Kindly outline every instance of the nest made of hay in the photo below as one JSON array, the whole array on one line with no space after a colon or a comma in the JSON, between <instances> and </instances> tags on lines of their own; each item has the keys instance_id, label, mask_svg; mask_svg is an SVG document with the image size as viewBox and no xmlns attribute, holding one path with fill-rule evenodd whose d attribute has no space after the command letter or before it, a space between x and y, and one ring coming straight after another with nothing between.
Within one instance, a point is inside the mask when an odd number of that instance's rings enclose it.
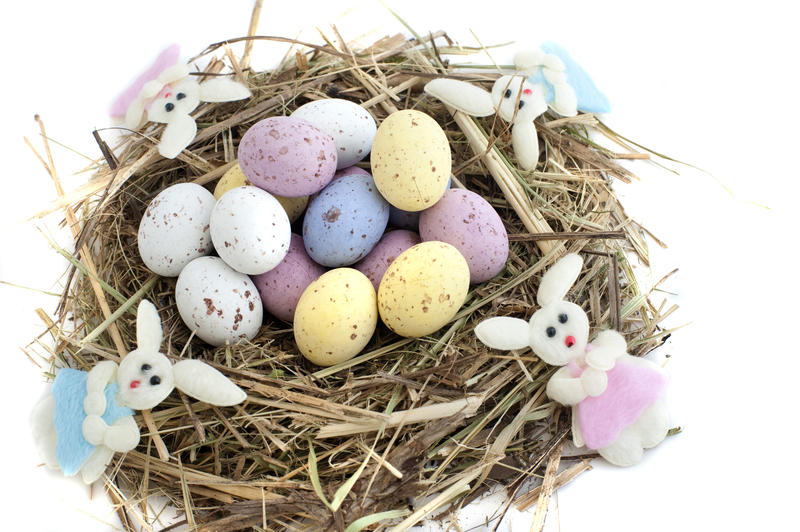
<instances>
[{"instance_id":1,"label":"nest made of hay","mask_svg":"<svg viewBox=\"0 0 800 532\"><path fill-rule=\"evenodd\" d=\"M655 308L636 283L629 260L649 261L641 227L628 218L610 186L615 178L627 182L633 177L616 159L643 157L590 114L561 119L545 114L536 121L542 152L536 172L523 172L516 168L507 124L494 118L473 119L423 95L422 86L435 76L452 75L488 87L501 73L494 67L465 72L451 70L442 56L466 52L440 31L423 38L387 37L360 51L343 44L305 45L271 72L254 72L228 51L230 68L253 92L249 101L203 105L195 114L200 129L194 142L173 161L159 157L155 147L160 125L126 136L113 151L97 136L106 159L88 184L47 209L66 208L69 225L75 228L75 253L61 250L72 266L55 322L43 315L56 341L49 358L53 369L69 366L87 370L100 359L118 360L135 346L135 305L144 297L155 303L163 320L167 356L200 358L214 365L249 393L246 403L225 409L191 401L176 391L154 411L136 414L143 436L137 450L116 457L107 472L107 491L118 506L123 525L132 531L138 522L131 515L150 496L165 496L186 513L186 521L201 530L233 530L259 526L275 529L358 529L388 520L403 529L452 501L462 504L497 484L504 486L518 505L529 506L588 467L588 456L568 453L569 412L548 400L543 390L552 370L529 352L495 353L476 342L472 329L484 316L509 315L528 318L536 308L535 295L542 272L566 251L583 253L587 265L569 297L585 309L595 329L616 328L626 336L631 354L643 355L662 343L668 334L658 323L675 309ZM500 213L511 239L511 253L505 270L489 282L472 286L466 303L449 325L427 338L403 339L381 326L362 355L324 370L310 364L297 351L290 326L267 316L260 333L252 342L214 349L192 337L175 310L174 279L158 278L142 264L137 251L137 225L150 200L164 188L182 180L209 185L234 164L237 143L249 126L266 116L285 115L307 101L331 96L358 102L379 121L397 109L414 108L430 114L444 129L452 146L454 183L483 195ZM590 140L590 129L604 135L628 152L614 153ZM214 59L201 75L214 75L226 68L223 60ZM226 43L217 43L200 55L218 50ZM559 461L575 464L558 472ZM544 484L526 481L544 475ZM292 39L250 37L288 42Z\"/></svg>"}]
</instances>

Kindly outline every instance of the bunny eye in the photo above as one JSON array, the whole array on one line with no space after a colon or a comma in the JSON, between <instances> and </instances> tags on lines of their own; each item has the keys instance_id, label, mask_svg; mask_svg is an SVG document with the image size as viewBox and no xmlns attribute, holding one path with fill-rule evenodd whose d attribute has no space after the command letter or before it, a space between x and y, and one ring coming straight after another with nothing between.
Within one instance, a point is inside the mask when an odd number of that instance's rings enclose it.
<instances>
[{"instance_id":1,"label":"bunny eye","mask_svg":"<svg viewBox=\"0 0 800 532\"><path fill-rule=\"evenodd\" d=\"M165 104L165 110L168 112L172 111L174 108L175 107L173 103L169 102L170 103Z\"/></svg>"},{"instance_id":2,"label":"bunny eye","mask_svg":"<svg viewBox=\"0 0 800 532\"><path fill-rule=\"evenodd\" d=\"M504 97L506 98L510 98L512 96L512 92L511 89L507 89L505 92Z\"/></svg>"},{"instance_id":3,"label":"bunny eye","mask_svg":"<svg viewBox=\"0 0 800 532\"><path fill-rule=\"evenodd\" d=\"M556 328L551 326L546 329L546 334L549 338L553 338L556 334Z\"/></svg>"},{"instance_id":4,"label":"bunny eye","mask_svg":"<svg viewBox=\"0 0 800 532\"><path fill-rule=\"evenodd\" d=\"M567 322L568 321L568 317L566 313L561 313L563 314L559 314L558 318L559 322L563 324Z\"/></svg>"},{"instance_id":5,"label":"bunny eye","mask_svg":"<svg viewBox=\"0 0 800 532\"><path fill-rule=\"evenodd\" d=\"M525 101L521 100L519 102L519 109L522 109L525 104Z\"/></svg>"},{"instance_id":6,"label":"bunny eye","mask_svg":"<svg viewBox=\"0 0 800 532\"><path fill-rule=\"evenodd\" d=\"M176 98L177 100L181 100L186 97L185 93L181 92L179 92L178 94L177 92Z\"/></svg>"},{"instance_id":7,"label":"bunny eye","mask_svg":"<svg viewBox=\"0 0 800 532\"><path fill-rule=\"evenodd\" d=\"M141 367L141 371L144 372L146 372L150 370L151 369L151 365L149 364L143 364Z\"/></svg>"},{"instance_id":8,"label":"bunny eye","mask_svg":"<svg viewBox=\"0 0 800 532\"><path fill-rule=\"evenodd\" d=\"M151 385L159 385L161 382L161 380L159 376L152 376L149 381Z\"/></svg>"}]
</instances>

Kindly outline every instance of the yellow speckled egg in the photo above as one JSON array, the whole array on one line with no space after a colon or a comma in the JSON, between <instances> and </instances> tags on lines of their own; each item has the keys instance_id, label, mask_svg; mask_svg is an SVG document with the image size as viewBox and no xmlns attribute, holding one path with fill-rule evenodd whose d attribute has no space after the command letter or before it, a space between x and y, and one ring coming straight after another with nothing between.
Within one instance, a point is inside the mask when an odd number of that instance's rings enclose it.
<instances>
[{"instance_id":1,"label":"yellow speckled egg","mask_svg":"<svg viewBox=\"0 0 800 532\"><path fill-rule=\"evenodd\" d=\"M339 268L327 272L311 283L302 294L297 304L293 325L296 344L303 355L312 363L322 366L330 366L349 360L361 351L369 341L376 328L378 314L375 290L370 280L363 273L351 268Z\"/></svg>"},{"instance_id":2,"label":"yellow speckled egg","mask_svg":"<svg viewBox=\"0 0 800 532\"><path fill-rule=\"evenodd\" d=\"M416 212L430 207L440 199L446 189L451 170L451 155L449 143L444 132L435 120L426 114L415 110L400 110L389 115L379 126L373 142L371 154L371 164L372 174L378 189L387 201L399 209Z\"/></svg>"},{"instance_id":3,"label":"yellow speckled egg","mask_svg":"<svg viewBox=\"0 0 800 532\"><path fill-rule=\"evenodd\" d=\"M215 199L219 200L225 193L234 188L251 184L246 178L239 165L238 161L234 166L227 170L219 180L213 192Z\"/></svg>"},{"instance_id":4,"label":"yellow speckled egg","mask_svg":"<svg viewBox=\"0 0 800 532\"><path fill-rule=\"evenodd\" d=\"M215 198L219 200L225 193L234 188L247 185L253 185L246 178L238 162L234 166L229 169L219 180L213 192ZM273 195L285 210L289 218L290 222L296 221L303 213L308 203L308 196L294 197L286 197Z\"/></svg>"},{"instance_id":5,"label":"yellow speckled egg","mask_svg":"<svg viewBox=\"0 0 800 532\"><path fill-rule=\"evenodd\" d=\"M420 337L433 333L449 322L455 315L467 297L470 277L468 264L459 251L452 245L437 241L429 241L413 246L401 254L391 263L383 277L378 289L378 307L382 321L396 333L406 337Z\"/></svg>"}]
</instances>

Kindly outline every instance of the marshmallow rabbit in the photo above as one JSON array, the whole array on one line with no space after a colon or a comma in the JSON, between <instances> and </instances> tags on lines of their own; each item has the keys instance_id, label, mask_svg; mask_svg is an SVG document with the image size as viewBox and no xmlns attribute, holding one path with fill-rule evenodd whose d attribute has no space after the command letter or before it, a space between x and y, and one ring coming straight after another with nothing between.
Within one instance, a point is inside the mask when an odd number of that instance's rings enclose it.
<instances>
[{"instance_id":1,"label":"marshmallow rabbit","mask_svg":"<svg viewBox=\"0 0 800 532\"><path fill-rule=\"evenodd\" d=\"M511 135L512 144L520 167L525 170L535 169L539 154L538 139L534 119L544 113L548 107L562 116L575 116L579 110L590 112L607 112L610 108L606 99L596 88L586 72L561 48L553 43L547 42L540 49L516 53L514 60L515 66L522 75L504 75L495 82L490 93L481 88L466 82L447 78L434 79L425 86L424 91L450 106L471 116L486 117L496 113L507 122L512 124Z\"/></svg>"},{"instance_id":2,"label":"marshmallow rabbit","mask_svg":"<svg viewBox=\"0 0 800 532\"><path fill-rule=\"evenodd\" d=\"M230 406L244 402L246 393L213 367L196 360L182 360L173 365L165 355L159 352L162 336L161 322L156 309L150 301L144 300L139 304L137 318L137 348L126 356L119 365L111 361L101 361L88 372L67 368L59 370L50 392L35 407L32 421L34 438L48 466L61 469L68 477L80 472L84 483L92 483L100 477L115 452L126 452L135 448L140 441L140 433L133 416L135 410L150 409L162 402L175 387L197 400L218 406Z\"/></svg>"},{"instance_id":3,"label":"marshmallow rabbit","mask_svg":"<svg viewBox=\"0 0 800 532\"><path fill-rule=\"evenodd\" d=\"M547 381L546 394L558 403L572 407L572 427L574 444L596 450L609 462L619 466L630 466L640 461L644 449L655 446L665 438L669 425L669 416L662 397L666 384L666 377L662 369L652 362L628 354L625 340L617 331L607 330L599 333L592 344L588 343L589 327L588 317L579 305L563 300L582 269L583 261L577 254L567 254L544 274L537 295L540 307L528 321L510 317L493 317L476 325L475 334L482 343L492 348L507 350L531 347L536 355L546 363L562 367Z\"/></svg>"},{"instance_id":4,"label":"marshmallow rabbit","mask_svg":"<svg viewBox=\"0 0 800 532\"><path fill-rule=\"evenodd\" d=\"M112 106L111 115L117 117L124 117L125 127L135 130L142 126L145 120L166 124L158 148L159 153L165 158L174 158L191 143L197 132L195 120L189 114L202 102L226 102L244 99L250 97L250 92L245 85L224 77L214 77L201 83L190 75L189 65L178 63L178 46L173 45L162 52L151 67L120 95Z\"/></svg>"}]
</instances>

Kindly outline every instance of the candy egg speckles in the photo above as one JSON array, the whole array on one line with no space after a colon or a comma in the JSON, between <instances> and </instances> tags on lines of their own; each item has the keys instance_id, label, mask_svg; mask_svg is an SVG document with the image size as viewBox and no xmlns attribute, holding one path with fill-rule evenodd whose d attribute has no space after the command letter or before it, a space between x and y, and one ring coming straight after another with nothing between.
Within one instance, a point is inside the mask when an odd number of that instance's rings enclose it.
<instances>
[{"instance_id":1,"label":"candy egg speckles","mask_svg":"<svg viewBox=\"0 0 800 532\"><path fill-rule=\"evenodd\" d=\"M424 241L435 240L450 243L461 252L470 267L470 283L484 282L497 275L505 266L509 251L507 232L500 217L491 205L478 194L464 189L452 189L447 191L437 204L421 213L419 223L420 235Z\"/></svg>"},{"instance_id":2,"label":"candy egg speckles","mask_svg":"<svg viewBox=\"0 0 800 532\"><path fill-rule=\"evenodd\" d=\"M334 140L337 152L337 169L348 168L363 159L369 153L377 128L375 121L368 111L356 103L341 99L323 99L306 103L293 112L291 116L308 122L330 135Z\"/></svg>"},{"instance_id":3,"label":"candy egg speckles","mask_svg":"<svg viewBox=\"0 0 800 532\"><path fill-rule=\"evenodd\" d=\"M421 243L421 239L418 234L407 230L398 229L393 231L387 232L369 254L361 261L355 265L355 268L365 274L371 281L377 292L384 274L389 265L402 253L406 250L415 245Z\"/></svg>"},{"instance_id":4,"label":"candy egg speckles","mask_svg":"<svg viewBox=\"0 0 800 532\"><path fill-rule=\"evenodd\" d=\"M211 215L210 226L211 236L218 254L226 263L239 272L254 275L264 273L278 265L288 252L291 234L290 222L286 213L278 201L270 194L256 187L246 186L230 190L219 199Z\"/></svg>"},{"instance_id":5,"label":"candy egg speckles","mask_svg":"<svg viewBox=\"0 0 800 532\"><path fill-rule=\"evenodd\" d=\"M292 323L298 300L308 285L325 273L326 269L314 262L308 255L304 247L302 239L299 235L292 234L288 253L278 266L266 273L251 278L259 291L264 308L277 318Z\"/></svg>"},{"instance_id":6,"label":"candy egg speckles","mask_svg":"<svg viewBox=\"0 0 800 532\"><path fill-rule=\"evenodd\" d=\"M332 178L336 170L337 162L337 154L333 138L316 127L302 120L290 117L270 117L257 122L243 136L239 145L238 157L242 170L249 181L254 185L274 194L290 197L306 196L321 190Z\"/></svg>"},{"instance_id":7,"label":"candy egg speckles","mask_svg":"<svg viewBox=\"0 0 800 532\"><path fill-rule=\"evenodd\" d=\"M350 174L334 180L311 201L303 221L303 238L306 249L314 261L325 266L338 267L353 264L368 254L380 239L387 225L389 213L389 205L379 193L371 176L358 174Z\"/></svg>"},{"instance_id":8,"label":"candy egg speckles","mask_svg":"<svg viewBox=\"0 0 800 532\"><path fill-rule=\"evenodd\" d=\"M211 345L218 346L254 338L260 329L263 315L263 309L256 287L247 275L234 271L219 257L200 257L189 263L181 272L176 284L176 305L182 320L200 338Z\"/></svg>"},{"instance_id":9,"label":"candy egg speckles","mask_svg":"<svg viewBox=\"0 0 800 532\"><path fill-rule=\"evenodd\" d=\"M423 242L406 250L390 264L383 277L378 292L378 306L382 321L397 334L407 337L420 337L433 333L451 320L465 301L469 286L469 267L460 252L450 244L439 242Z\"/></svg>"},{"instance_id":10,"label":"candy egg speckles","mask_svg":"<svg viewBox=\"0 0 800 532\"><path fill-rule=\"evenodd\" d=\"M176 277L186 265L195 258L209 254L213 251L209 227L211 214L215 201L213 195L203 187L192 183L180 183L169 187L157 195L148 206L141 220L138 230L138 247L141 258L147 267L157 274L168 277Z\"/></svg>"},{"instance_id":11,"label":"candy egg speckles","mask_svg":"<svg viewBox=\"0 0 800 532\"><path fill-rule=\"evenodd\" d=\"M380 124L373 143L371 159L372 174L381 193L392 205L400 209L413 212L425 209L436 203L444 193L451 171L451 154L448 141L444 132L435 120L426 114L415 110L401 110L391 114Z\"/></svg>"},{"instance_id":12,"label":"candy egg speckles","mask_svg":"<svg viewBox=\"0 0 800 532\"><path fill-rule=\"evenodd\" d=\"M327 272L309 285L298 301L294 319L294 334L297 345L302 354L312 363L322 366L331 366L348 360L360 352L369 341L376 327L378 314L374 288L368 278L361 273L351 268L339 268Z\"/></svg>"}]
</instances>

